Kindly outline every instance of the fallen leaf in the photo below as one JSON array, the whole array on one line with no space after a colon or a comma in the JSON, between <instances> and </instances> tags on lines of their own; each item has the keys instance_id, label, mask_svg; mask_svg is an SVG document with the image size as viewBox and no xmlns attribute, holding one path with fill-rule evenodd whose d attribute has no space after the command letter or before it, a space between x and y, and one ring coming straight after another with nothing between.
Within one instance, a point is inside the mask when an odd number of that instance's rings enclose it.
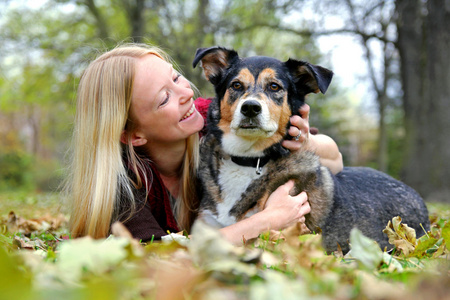
<instances>
[{"instance_id":1,"label":"fallen leaf","mask_svg":"<svg viewBox=\"0 0 450 300\"><path fill-rule=\"evenodd\" d=\"M46 215L40 218L29 219L25 219L22 217L15 214L14 211L9 211L8 218L5 223L8 231L12 233L21 233L25 235L30 235L31 233L43 231L53 231L57 230L64 225L67 221L64 215L61 214L55 217L49 216L51 215Z\"/></svg>"},{"instance_id":2,"label":"fallen leaf","mask_svg":"<svg viewBox=\"0 0 450 300\"><path fill-rule=\"evenodd\" d=\"M111 226L111 233L116 237L120 237L132 240L133 238L132 234L129 231L121 222L115 221Z\"/></svg>"},{"instance_id":3,"label":"fallen leaf","mask_svg":"<svg viewBox=\"0 0 450 300\"><path fill-rule=\"evenodd\" d=\"M153 271L156 282L156 292L155 299L186 299L185 295L190 295L196 290L198 290L198 284L203 280L203 276L202 272L195 269L191 266L188 267L175 264L170 264L161 262L161 263L157 265Z\"/></svg>"},{"instance_id":4,"label":"fallen leaf","mask_svg":"<svg viewBox=\"0 0 450 300\"><path fill-rule=\"evenodd\" d=\"M433 258L437 258L444 254L446 246L445 243L441 243L438 248L436 252L433 253Z\"/></svg>"},{"instance_id":5,"label":"fallen leaf","mask_svg":"<svg viewBox=\"0 0 450 300\"><path fill-rule=\"evenodd\" d=\"M96 274L101 274L105 272L110 268L117 265L127 257L128 253L125 248L130 244L130 241L124 238L111 237L107 239L95 240L89 237L85 237L67 241L61 243L59 251L59 257L57 264L63 276L72 281L79 281L84 272L90 272Z\"/></svg>"},{"instance_id":6,"label":"fallen leaf","mask_svg":"<svg viewBox=\"0 0 450 300\"><path fill-rule=\"evenodd\" d=\"M305 282L299 279L294 280L286 278L283 274L271 270L267 270L264 275L265 281L263 282L256 282L250 286L250 294L249 299L267 300L276 299L303 299L320 298L311 294Z\"/></svg>"},{"instance_id":7,"label":"fallen leaf","mask_svg":"<svg viewBox=\"0 0 450 300\"><path fill-rule=\"evenodd\" d=\"M13 244L19 248L20 249L24 249L33 250L35 249L34 246L29 243L28 243L19 237L17 236L15 236L13 242Z\"/></svg>"},{"instance_id":8,"label":"fallen leaf","mask_svg":"<svg viewBox=\"0 0 450 300\"><path fill-rule=\"evenodd\" d=\"M391 255L385 252L383 252L382 255L382 259L383 263L387 265L387 270L385 269L383 270L384 272L389 271L387 272L392 272L396 271L399 272L403 271L403 267L399 261Z\"/></svg>"},{"instance_id":9,"label":"fallen leaf","mask_svg":"<svg viewBox=\"0 0 450 300\"><path fill-rule=\"evenodd\" d=\"M209 272L213 272L218 280L225 282L233 281L240 277L249 278L254 276L259 272L255 264L260 261L261 249L247 249L243 247L238 247L234 246L227 240L222 235L218 230L207 225L204 222L198 221L193 226L191 241L190 239L188 250L192 257L193 261L205 270Z\"/></svg>"},{"instance_id":10,"label":"fallen leaf","mask_svg":"<svg viewBox=\"0 0 450 300\"><path fill-rule=\"evenodd\" d=\"M322 246L322 236L318 234L307 234L302 236L288 237L287 242L282 244L277 248L284 252L288 261L295 261L302 267L308 270L310 269L319 270L324 270L328 268L336 262L335 257L327 255Z\"/></svg>"},{"instance_id":11,"label":"fallen leaf","mask_svg":"<svg viewBox=\"0 0 450 300\"><path fill-rule=\"evenodd\" d=\"M32 274L30 274L29 270L21 265L21 261L17 255L11 255L6 252L1 246L0 249L0 299L31 299L32 278Z\"/></svg>"},{"instance_id":12,"label":"fallen leaf","mask_svg":"<svg viewBox=\"0 0 450 300\"><path fill-rule=\"evenodd\" d=\"M373 299L382 299L384 300L389 299L406 299L404 296L406 290L404 285L400 283L396 282L390 282L381 280L374 276L366 272L358 272L361 280L361 289L363 294L369 296L366 298Z\"/></svg>"},{"instance_id":13,"label":"fallen leaf","mask_svg":"<svg viewBox=\"0 0 450 300\"><path fill-rule=\"evenodd\" d=\"M438 241L438 239L430 237L424 236L422 238L417 240L417 244L414 250L410 255L419 258L421 258L427 254L427 250L428 250L434 246Z\"/></svg>"},{"instance_id":14,"label":"fallen leaf","mask_svg":"<svg viewBox=\"0 0 450 300\"><path fill-rule=\"evenodd\" d=\"M353 228L350 233L350 238L351 250L349 254L350 256L355 258L362 265L369 270L373 270L377 268L380 264L383 258L383 253L379 246L376 242L365 236L362 233L359 229Z\"/></svg>"},{"instance_id":15,"label":"fallen leaf","mask_svg":"<svg viewBox=\"0 0 450 300\"><path fill-rule=\"evenodd\" d=\"M192 231L192 236L189 245L189 250L195 262L200 265L206 265L221 260L227 260L231 259L238 260L238 257L244 253L244 249L233 246L230 242L225 239L218 230L209 226L200 220L194 223Z\"/></svg>"},{"instance_id":16,"label":"fallen leaf","mask_svg":"<svg viewBox=\"0 0 450 300\"><path fill-rule=\"evenodd\" d=\"M129 241L130 245L129 246L130 254L132 254L135 256L143 256L144 254L144 249L137 239L133 238L132 234L130 233L126 227L122 223L117 221L118 222L114 222L111 226L111 232L114 237L123 238Z\"/></svg>"},{"instance_id":17,"label":"fallen leaf","mask_svg":"<svg viewBox=\"0 0 450 300\"><path fill-rule=\"evenodd\" d=\"M398 216L392 219L392 223L390 220L383 232L388 235L389 243L395 246L399 250L406 256L408 256L415 250L416 244L416 233L414 229L409 227L405 224L401 223L402 219Z\"/></svg>"}]
</instances>

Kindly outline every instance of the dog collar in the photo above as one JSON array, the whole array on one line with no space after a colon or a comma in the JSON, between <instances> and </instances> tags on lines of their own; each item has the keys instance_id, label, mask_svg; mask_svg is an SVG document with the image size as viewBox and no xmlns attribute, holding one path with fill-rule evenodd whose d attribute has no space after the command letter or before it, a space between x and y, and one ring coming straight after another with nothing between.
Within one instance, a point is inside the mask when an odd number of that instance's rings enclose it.
<instances>
[{"instance_id":1,"label":"dog collar","mask_svg":"<svg viewBox=\"0 0 450 300\"><path fill-rule=\"evenodd\" d=\"M269 156L257 157L245 157L231 156L231 160L235 163L242 166L253 167L257 168L256 169L256 174L259 175L261 174L263 166L269 162L270 161L270 157Z\"/></svg>"}]
</instances>

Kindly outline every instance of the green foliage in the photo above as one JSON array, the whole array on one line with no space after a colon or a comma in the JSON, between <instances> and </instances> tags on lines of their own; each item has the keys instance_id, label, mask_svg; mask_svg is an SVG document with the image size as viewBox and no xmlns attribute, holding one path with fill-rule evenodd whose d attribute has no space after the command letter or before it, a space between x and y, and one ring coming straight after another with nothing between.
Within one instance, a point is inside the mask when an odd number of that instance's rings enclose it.
<instances>
[{"instance_id":1,"label":"green foliage","mask_svg":"<svg viewBox=\"0 0 450 300\"><path fill-rule=\"evenodd\" d=\"M54 159L40 160L36 159L36 157L22 150L11 150L0 147L0 191L11 191L20 189L26 191L36 190L43 191L54 191L60 186L63 174L61 170L60 163Z\"/></svg>"},{"instance_id":2,"label":"green foliage","mask_svg":"<svg viewBox=\"0 0 450 300\"><path fill-rule=\"evenodd\" d=\"M31 174L36 190L43 192L50 192L57 191L60 186L63 179L64 175L63 167L61 166L61 162L56 159L38 159L33 165L32 169Z\"/></svg>"},{"instance_id":3,"label":"green foliage","mask_svg":"<svg viewBox=\"0 0 450 300\"><path fill-rule=\"evenodd\" d=\"M0 170L2 170L0 173L0 190L12 190L20 188L30 189L33 184L31 176L31 172L33 160L31 156L23 151L19 151L3 150L3 148L0 148Z\"/></svg>"}]
</instances>

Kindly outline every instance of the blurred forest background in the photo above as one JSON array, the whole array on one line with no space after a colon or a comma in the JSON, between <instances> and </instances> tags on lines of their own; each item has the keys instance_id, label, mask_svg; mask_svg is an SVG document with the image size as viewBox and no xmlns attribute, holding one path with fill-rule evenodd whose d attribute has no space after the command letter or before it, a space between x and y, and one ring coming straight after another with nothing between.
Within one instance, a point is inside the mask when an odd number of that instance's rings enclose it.
<instances>
[{"instance_id":1,"label":"blurred forest background","mask_svg":"<svg viewBox=\"0 0 450 300\"><path fill-rule=\"evenodd\" d=\"M367 165L387 172L413 186L428 200L450 202L450 98L450 0L374 0L370 1L354 0L250 0L246 1L232 0L43 0L15 1L1 0L0 8L0 191L22 190L30 192L56 191L63 177L70 143L77 84L84 68L98 54L121 43L136 41L158 45L168 52L178 64L183 74L197 86L202 97L214 96L212 90L198 69L192 69L191 64L196 48L220 45L236 48L241 56L264 55L286 60L290 57L301 59L333 69L334 62L330 52L321 51L318 40L324 37L341 37L344 44L350 36L354 46L362 48L362 58L356 58L340 63L361 71L361 80L355 79L354 87L342 85L345 75L337 73L330 89L325 96L312 95L308 101L311 108L310 124L336 140L343 154L346 165ZM365 94L354 93L355 88L362 85L367 86Z\"/></svg>"}]
</instances>

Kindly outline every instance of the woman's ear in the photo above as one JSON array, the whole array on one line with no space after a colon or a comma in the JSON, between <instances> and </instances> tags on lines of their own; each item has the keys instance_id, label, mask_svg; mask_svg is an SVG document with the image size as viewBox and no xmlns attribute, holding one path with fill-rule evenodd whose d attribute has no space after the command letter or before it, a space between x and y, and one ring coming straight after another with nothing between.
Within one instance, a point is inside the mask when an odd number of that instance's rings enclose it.
<instances>
[{"instance_id":1,"label":"woman's ear","mask_svg":"<svg viewBox=\"0 0 450 300\"><path fill-rule=\"evenodd\" d=\"M137 133L133 133L130 135L127 131L123 130L120 137L120 141L124 144L128 145L129 141L130 138L131 140L131 144L135 147L142 146L146 144L147 143L147 139L144 138L144 137Z\"/></svg>"}]
</instances>

